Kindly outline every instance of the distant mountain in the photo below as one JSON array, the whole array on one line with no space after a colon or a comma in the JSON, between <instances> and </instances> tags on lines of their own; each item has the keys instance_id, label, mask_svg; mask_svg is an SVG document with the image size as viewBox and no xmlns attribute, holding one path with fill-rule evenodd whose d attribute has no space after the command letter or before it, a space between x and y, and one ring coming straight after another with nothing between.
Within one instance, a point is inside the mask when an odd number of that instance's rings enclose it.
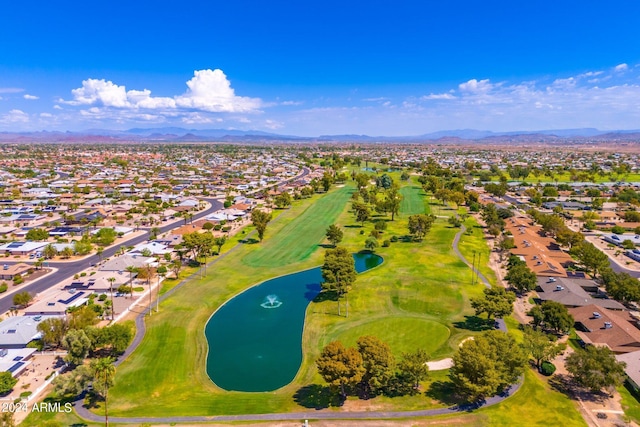
<instances>
[{"instance_id":1,"label":"distant mountain","mask_svg":"<svg viewBox=\"0 0 640 427\"><path fill-rule=\"evenodd\" d=\"M553 130L501 132L471 129L446 130L419 135L397 136L373 136L358 134L324 135L317 137L305 137L279 134L253 130L219 129L189 129L178 127L162 127L158 128L135 128L124 130L91 129L75 132L46 131L30 132L0 132L0 142L116 142L120 141L181 142L291 142L358 142L362 143L389 142L435 143L442 144L471 143L562 143L566 142L579 143L594 141L603 141L640 142L640 130L626 130L604 131L593 128L563 129Z\"/></svg>"}]
</instances>

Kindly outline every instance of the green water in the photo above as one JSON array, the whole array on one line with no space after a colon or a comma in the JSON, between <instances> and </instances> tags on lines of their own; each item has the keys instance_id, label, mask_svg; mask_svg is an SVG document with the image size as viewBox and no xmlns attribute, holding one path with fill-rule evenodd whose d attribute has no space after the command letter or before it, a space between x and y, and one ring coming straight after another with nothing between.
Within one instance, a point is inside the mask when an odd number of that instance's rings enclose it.
<instances>
[{"instance_id":1,"label":"green water","mask_svg":"<svg viewBox=\"0 0 640 427\"><path fill-rule=\"evenodd\" d=\"M209 345L209 352L207 358L207 373L214 383L223 389L240 391L257 392L275 390L291 382L299 369L302 359L301 341L307 305L319 294L322 280L320 266L312 269L299 272L269 280L242 293L228 301L214 313L204 329ZM374 254L362 253L354 255L356 269L359 273L375 267L382 262L382 258Z\"/></svg>"}]
</instances>

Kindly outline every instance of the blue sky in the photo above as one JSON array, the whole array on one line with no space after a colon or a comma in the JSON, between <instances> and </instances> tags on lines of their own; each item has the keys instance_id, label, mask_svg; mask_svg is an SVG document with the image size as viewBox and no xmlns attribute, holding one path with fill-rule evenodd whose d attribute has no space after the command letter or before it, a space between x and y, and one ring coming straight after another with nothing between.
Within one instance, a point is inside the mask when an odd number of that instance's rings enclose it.
<instances>
[{"instance_id":1,"label":"blue sky","mask_svg":"<svg viewBox=\"0 0 640 427\"><path fill-rule=\"evenodd\" d=\"M610 7L599 1L547 1L527 2L501 1L338 1L308 2L273 0L268 2L246 1L137 2L114 0L108 2L36 1L3 3L0 26L0 131L110 129L171 126L198 128L252 129L307 136L325 134L414 135L447 129L473 128L500 131L595 127L602 129L640 129L640 2L628 1Z\"/></svg>"}]
</instances>

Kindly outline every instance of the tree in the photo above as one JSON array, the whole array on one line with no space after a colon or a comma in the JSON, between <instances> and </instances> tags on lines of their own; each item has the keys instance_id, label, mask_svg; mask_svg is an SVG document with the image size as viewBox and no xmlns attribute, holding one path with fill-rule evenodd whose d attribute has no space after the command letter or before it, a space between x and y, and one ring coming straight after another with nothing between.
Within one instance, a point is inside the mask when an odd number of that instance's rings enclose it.
<instances>
[{"instance_id":1,"label":"tree","mask_svg":"<svg viewBox=\"0 0 640 427\"><path fill-rule=\"evenodd\" d=\"M383 175L376 177L376 185L378 188L389 189L391 188L393 184L393 180L392 179L389 175L385 173Z\"/></svg>"},{"instance_id":2,"label":"tree","mask_svg":"<svg viewBox=\"0 0 640 427\"><path fill-rule=\"evenodd\" d=\"M291 195L287 192L284 192L277 196L276 196L274 201L276 206L281 209L282 209L291 205L292 201Z\"/></svg>"},{"instance_id":3,"label":"tree","mask_svg":"<svg viewBox=\"0 0 640 427\"><path fill-rule=\"evenodd\" d=\"M43 255L45 259L51 259L55 257L58 253L58 252L52 244L49 244L43 248Z\"/></svg>"},{"instance_id":4,"label":"tree","mask_svg":"<svg viewBox=\"0 0 640 427\"><path fill-rule=\"evenodd\" d=\"M364 371L362 378L362 383L368 396L377 394L385 388L393 377L394 373L395 362L394 357L388 345L374 336L363 336L358 339L357 344L358 351L361 355Z\"/></svg>"},{"instance_id":5,"label":"tree","mask_svg":"<svg viewBox=\"0 0 640 427\"><path fill-rule=\"evenodd\" d=\"M70 330L65 336L62 343L64 348L67 349L67 354L64 359L67 363L76 366L82 364L92 347L92 344L90 340L87 336L84 330Z\"/></svg>"},{"instance_id":6,"label":"tree","mask_svg":"<svg viewBox=\"0 0 640 427\"><path fill-rule=\"evenodd\" d=\"M330 189L331 185L334 181L334 179L332 175L329 171L325 171L322 177L321 182L324 191L326 192Z\"/></svg>"},{"instance_id":7,"label":"tree","mask_svg":"<svg viewBox=\"0 0 640 427\"><path fill-rule=\"evenodd\" d=\"M106 279L110 284L110 288L111 308L111 318L112 322L114 320L114 316L115 308L113 304L113 284L117 279L114 277L110 277Z\"/></svg>"},{"instance_id":8,"label":"tree","mask_svg":"<svg viewBox=\"0 0 640 427\"><path fill-rule=\"evenodd\" d=\"M375 237L371 236L372 237L368 237L365 242L365 249L366 249L372 252L379 246L378 240Z\"/></svg>"},{"instance_id":9,"label":"tree","mask_svg":"<svg viewBox=\"0 0 640 427\"><path fill-rule=\"evenodd\" d=\"M61 252L62 257L67 259L73 256L74 252L73 248L69 246L65 246Z\"/></svg>"},{"instance_id":10,"label":"tree","mask_svg":"<svg viewBox=\"0 0 640 427\"><path fill-rule=\"evenodd\" d=\"M93 240L96 243L101 246L108 246L114 243L116 239L117 234L113 228L107 227L109 228L102 228L94 235Z\"/></svg>"},{"instance_id":11,"label":"tree","mask_svg":"<svg viewBox=\"0 0 640 427\"><path fill-rule=\"evenodd\" d=\"M574 319L568 311L566 307L560 303L553 301L546 301L541 304L541 312L544 325L546 328L551 329L559 333L568 333L574 324Z\"/></svg>"},{"instance_id":12,"label":"tree","mask_svg":"<svg viewBox=\"0 0 640 427\"><path fill-rule=\"evenodd\" d=\"M552 359L564 350L565 345L560 345L552 341L550 336L543 332L533 329L530 327L525 327L524 332L524 339L523 343L524 349L534 358L537 369L540 369L541 363Z\"/></svg>"},{"instance_id":13,"label":"tree","mask_svg":"<svg viewBox=\"0 0 640 427\"><path fill-rule=\"evenodd\" d=\"M84 305L75 309L70 313L69 320L69 329L83 329L89 326L94 325L98 322L97 314L95 310L91 307L87 305Z\"/></svg>"},{"instance_id":14,"label":"tree","mask_svg":"<svg viewBox=\"0 0 640 427\"><path fill-rule=\"evenodd\" d=\"M391 219L393 222L395 217L399 212L400 208L402 199L402 195L400 194L398 185L394 183L388 189L385 194L385 203L387 210L392 214Z\"/></svg>"},{"instance_id":15,"label":"tree","mask_svg":"<svg viewBox=\"0 0 640 427\"><path fill-rule=\"evenodd\" d=\"M93 378L93 374L89 365L81 365L71 371L57 377L53 380L54 390L55 394L60 397L75 397L82 393L86 389Z\"/></svg>"},{"instance_id":16,"label":"tree","mask_svg":"<svg viewBox=\"0 0 640 427\"><path fill-rule=\"evenodd\" d=\"M256 229L260 241L262 241L268 224L272 217L272 215L263 211L255 208L252 212L251 219L253 224Z\"/></svg>"},{"instance_id":17,"label":"tree","mask_svg":"<svg viewBox=\"0 0 640 427\"><path fill-rule=\"evenodd\" d=\"M556 239L557 243L563 246L568 246L570 251L573 246L578 244L584 241L584 235L581 233L572 231L567 227L565 227L556 233Z\"/></svg>"},{"instance_id":18,"label":"tree","mask_svg":"<svg viewBox=\"0 0 640 427\"><path fill-rule=\"evenodd\" d=\"M589 242L584 241L572 247L569 253L573 256L584 266L587 273L592 272L595 278L604 268L609 267L609 260L606 254Z\"/></svg>"},{"instance_id":19,"label":"tree","mask_svg":"<svg viewBox=\"0 0 640 427\"><path fill-rule=\"evenodd\" d=\"M424 349L419 349L412 353L403 353L399 366L400 373L411 381L414 389L418 389L421 381L428 379L429 367L427 363L430 359L428 354Z\"/></svg>"},{"instance_id":20,"label":"tree","mask_svg":"<svg viewBox=\"0 0 640 427\"><path fill-rule=\"evenodd\" d=\"M28 240L34 241L38 241L47 240L49 236L49 233L44 229L38 228L29 229L25 237Z\"/></svg>"},{"instance_id":21,"label":"tree","mask_svg":"<svg viewBox=\"0 0 640 427\"><path fill-rule=\"evenodd\" d=\"M346 248L341 247L337 247L333 249L328 249L325 253L325 258L323 266L321 267L323 282L321 286L323 290L335 291L338 303L338 314L341 315L340 306L340 299L342 295L347 295L350 287L355 281L357 273L355 269L355 263L352 255L348 252ZM348 318L348 301L347 299L346 310L346 315Z\"/></svg>"},{"instance_id":22,"label":"tree","mask_svg":"<svg viewBox=\"0 0 640 427\"><path fill-rule=\"evenodd\" d=\"M477 317L486 312L488 320L494 317L503 317L509 315L513 310L513 304L515 301L515 294L501 287L493 287L483 289L484 296L480 298L471 298L471 306L475 310Z\"/></svg>"},{"instance_id":23,"label":"tree","mask_svg":"<svg viewBox=\"0 0 640 427\"><path fill-rule=\"evenodd\" d=\"M62 345L63 339L69 327L64 318L46 318L37 325L37 330L41 333L44 344L48 346L58 347Z\"/></svg>"},{"instance_id":24,"label":"tree","mask_svg":"<svg viewBox=\"0 0 640 427\"><path fill-rule=\"evenodd\" d=\"M33 299L33 297L29 292L25 291L14 294L13 299L13 304L17 306L24 307L28 306Z\"/></svg>"},{"instance_id":25,"label":"tree","mask_svg":"<svg viewBox=\"0 0 640 427\"><path fill-rule=\"evenodd\" d=\"M180 271L182 268L182 264L181 260L177 259L168 264L174 274L176 279L177 277L178 279Z\"/></svg>"},{"instance_id":26,"label":"tree","mask_svg":"<svg viewBox=\"0 0 640 427\"><path fill-rule=\"evenodd\" d=\"M84 234L80 240L74 241L73 246L73 253L77 255L86 255L92 252L92 245L90 240L88 234Z\"/></svg>"},{"instance_id":27,"label":"tree","mask_svg":"<svg viewBox=\"0 0 640 427\"><path fill-rule=\"evenodd\" d=\"M225 236L215 237L214 242L215 245L218 249L218 254L220 253L222 248L227 241L227 237Z\"/></svg>"},{"instance_id":28,"label":"tree","mask_svg":"<svg viewBox=\"0 0 640 427\"><path fill-rule=\"evenodd\" d=\"M96 359L91 361L90 366L93 376L93 384L94 390L100 394L104 398L105 404L105 425L108 427L108 390L113 385L115 376L116 369L113 363L113 359L109 357Z\"/></svg>"},{"instance_id":29,"label":"tree","mask_svg":"<svg viewBox=\"0 0 640 427\"><path fill-rule=\"evenodd\" d=\"M5 394L11 391L18 381L18 379L13 377L10 371L0 372L0 394Z\"/></svg>"},{"instance_id":30,"label":"tree","mask_svg":"<svg viewBox=\"0 0 640 427\"><path fill-rule=\"evenodd\" d=\"M334 247L342 241L343 237L343 232L337 225L333 224L331 225L330 225L326 231L325 235L329 241Z\"/></svg>"},{"instance_id":31,"label":"tree","mask_svg":"<svg viewBox=\"0 0 640 427\"><path fill-rule=\"evenodd\" d=\"M602 270L602 279L608 294L613 298L619 301L623 302L640 301L640 282L634 277L625 272L617 273L610 268Z\"/></svg>"},{"instance_id":32,"label":"tree","mask_svg":"<svg viewBox=\"0 0 640 427\"><path fill-rule=\"evenodd\" d=\"M435 216L431 215L419 214L410 216L408 220L408 225L409 231L414 237L414 239L419 241L423 239L430 230L432 225L435 220Z\"/></svg>"},{"instance_id":33,"label":"tree","mask_svg":"<svg viewBox=\"0 0 640 427\"><path fill-rule=\"evenodd\" d=\"M352 208L354 212L356 217L356 221L362 223L362 227L366 221L370 218L370 210L367 204L360 202L353 201Z\"/></svg>"},{"instance_id":34,"label":"tree","mask_svg":"<svg viewBox=\"0 0 640 427\"><path fill-rule=\"evenodd\" d=\"M623 383L625 376L624 368L627 367L625 363L617 361L613 352L607 347L594 346L590 345L584 350L578 350L567 356L565 363L567 370L578 384L589 389L594 392L598 392L604 388L618 386Z\"/></svg>"},{"instance_id":35,"label":"tree","mask_svg":"<svg viewBox=\"0 0 640 427\"><path fill-rule=\"evenodd\" d=\"M535 289L537 285L537 277L535 273L529 269L529 267L525 264L519 264L509 268L509 269L505 277L508 283L520 293L526 293Z\"/></svg>"},{"instance_id":36,"label":"tree","mask_svg":"<svg viewBox=\"0 0 640 427\"><path fill-rule=\"evenodd\" d=\"M450 371L450 378L455 386L456 392L470 401L481 399L494 395L515 382L523 372L527 357L521 346L516 343L513 337L500 331L493 330L485 332L477 336L472 340L465 341L458 349L453 357L453 366Z\"/></svg>"},{"instance_id":37,"label":"tree","mask_svg":"<svg viewBox=\"0 0 640 427\"><path fill-rule=\"evenodd\" d=\"M346 386L354 386L360 382L365 372L361 355L355 348L345 348L340 341L335 341L330 343L323 349L319 358L317 359L316 364L318 371L325 381L333 387L339 387L341 396L344 400L347 395Z\"/></svg>"}]
</instances>

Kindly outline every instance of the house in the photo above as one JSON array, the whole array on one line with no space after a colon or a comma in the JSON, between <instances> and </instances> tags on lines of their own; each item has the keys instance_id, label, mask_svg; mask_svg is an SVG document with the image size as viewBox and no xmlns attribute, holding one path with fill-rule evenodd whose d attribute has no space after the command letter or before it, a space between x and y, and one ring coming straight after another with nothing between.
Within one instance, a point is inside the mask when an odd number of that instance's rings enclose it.
<instances>
[{"instance_id":1,"label":"house","mask_svg":"<svg viewBox=\"0 0 640 427\"><path fill-rule=\"evenodd\" d=\"M617 362L622 362L626 364L625 371L627 378L628 383L632 386L635 391L640 391L640 350L635 351L616 355Z\"/></svg>"},{"instance_id":2,"label":"house","mask_svg":"<svg viewBox=\"0 0 640 427\"><path fill-rule=\"evenodd\" d=\"M154 256L163 255L166 253L170 253L173 251L165 245L157 242L152 242L148 243L143 243L138 245L128 252L130 254L141 254L147 250Z\"/></svg>"},{"instance_id":3,"label":"house","mask_svg":"<svg viewBox=\"0 0 640 427\"><path fill-rule=\"evenodd\" d=\"M30 270L34 268L33 266L25 263L19 263L11 265L5 263L2 270L0 270L0 280L12 280L18 275L22 275Z\"/></svg>"},{"instance_id":4,"label":"house","mask_svg":"<svg viewBox=\"0 0 640 427\"><path fill-rule=\"evenodd\" d=\"M48 244L47 242L40 242L27 241L23 242L13 242L5 244L0 246L0 254L9 254L18 256L34 254L38 252Z\"/></svg>"},{"instance_id":5,"label":"house","mask_svg":"<svg viewBox=\"0 0 640 427\"><path fill-rule=\"evenodd\" d=\"M24 312L26 316L65 316L68 309L81 306L87 302L90 293L83 291L78 291L74 289L69 289L58 292L27 307Z\"/></svg>"},{"instance_id":6,"label":"house","mask_svg":"<svg viewBox=\"0 0 640 427\"><path fill-rule=\"evenodd\" d=\"M635 325L636 320L626 311L620 312L611 310L591 304L586 306L580 307L570 308L569 312L575 319L576 334L587 344L602 346L607 346L614 352L619 354L640 350L640 330Z\"/></svg>"},{"instance_id":7,"label":"house","mask_svg":"<svg viewBox=\"0 0 640 427\"><path fill-rule=\"evenodd\" d=\"M611 243L617 246L621 246L625 240L630 240L636 246L640 246L640 235L630 234L624 234L620 235L614 234L607 234L602 237L606 242Z\"/></svg>"},{"instance_id":8,"label":"house","mask_svg":"<svg viewBox=\"0 0 640 427\"><path fill-rule=\"evenodd\" d=\"M99 269L99 271L126 271L127 267L143 268L144 267L155 262L155 259L151 257L145 257L141 255L132 253L128 253L116 257L104 263Z\"/></svg>"},{"instance_id":9,"label":"house","mask_svg":"<svg viewBox=\"0 0 640 427\"><path fill-rule=\"evenodd\" d=\"M580 307L588 305L594 305L613 310L624 310L624 306L616 301L611 299L603 298L594 298L584 289L598 289L598 285L591 280L585 279L576 279L561 277L546 277L538 276L537 294L542 301L554 301L562 304L568 307Z\"/></svg>"},{"instance_id":10,"label":"house","mask_svg":"<svg viewBox=\"0 0 640 427\"><path fill-rule=\"evenodd\" d=\"M0 348L0 372L3 372L7 371L11 373L13 377L17 377L28 368L31 363L30 360L32 356L37 350L36 348L26 348L14 349Z\"/></svg>"},{"instance_id":11,"label":"house","mask_svg":"<svg viewBox=\"0 0 640 427\"><path fill-rule=\"evenodd\" d=\"M10 349L25 348L28 343L34 340L41 338L41 334L37 329L38 324L44 319L40 316L33 317L29 316L15 316L13 317L9 317L1 322L0 323L0 348L5 349Z\"/></svg>"}]
</instances>

